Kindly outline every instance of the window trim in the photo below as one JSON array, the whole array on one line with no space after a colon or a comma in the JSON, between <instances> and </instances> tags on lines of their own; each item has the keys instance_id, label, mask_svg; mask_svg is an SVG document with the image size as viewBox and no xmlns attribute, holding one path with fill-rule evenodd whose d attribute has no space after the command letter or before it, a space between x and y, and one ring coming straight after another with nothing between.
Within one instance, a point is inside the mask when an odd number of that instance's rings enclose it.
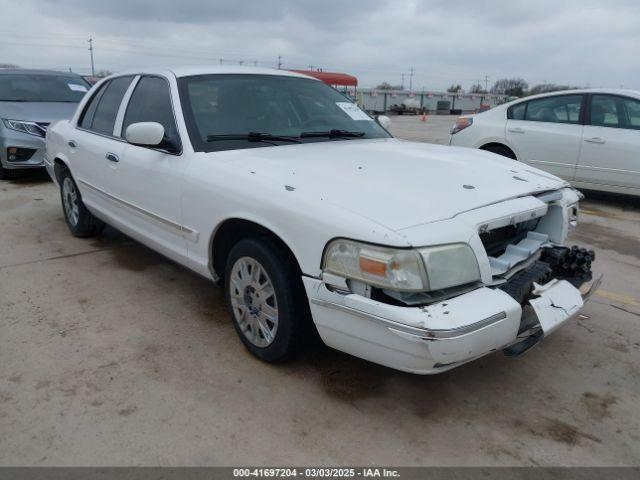
<instances>
[{"instance_id":1,"label":"window trim","mask_svg":"<svg viewBox=\"0 0 640 480\"><path fill-rule=\"evenodd\" d=\"M114 124L114 128L113 133L115 137L120 138L126 141L122 135L122 128L124 123L124 119L129 102L132 95L139 81L142 77L142 75L136 75L131 83L128 88L124 95L117 114Z\"/></svg>"},{"instance_id":2,"label":"window trim","mask_svg":"<svg viewBox=\"0 0 640 480\"><path fill-rule=\"evenodd\" d=\"M528 106L529 100L525 100L514 104L510 106L507 110L507 120L526 121L526 114ZM524 114L522 119L514 119L513 116L513 110L520 105L524 105L525 109L524 110Z\"/></svg>"},{"instance_id":3,"label":"window trim","mask_svg":"<svg viewBox=\"0 0 640 480\"><path fill-rule=\"evenodd\" d=\"M88 130L80 125L84 120L93 101L95 100L99 104L101 98L110 82L110 80L100 85L97 90L86 102L75 126L83 130ZM94 121L92 116L90 124ZM95 116L95 109L92 115ZM97 111L97 105L96 108Z\"/></svg>"},{"instance_id":4,"label":"window trim","mask_svg":"<svg viewBox=\"0 0 640 480\"><path fill-rule=\"evenodd\" d=\"M624 124L623 126L599 125L595 125L591 124L591 107L593 96L604 96L615 97L618 101L629 100L640 103L640 99L624 95L614 93L598 92L590 92L588 95L587 111L585 117L585 126L600 128L610 128L622 130L640 131L640 127L636 128L630 127L628 124L628 118L623 118ZM624 109L624 113L629 116L625 105Z\"/></svg>"},{"instance_id":5,"label":"window trim","mask_svg":"<svg viewBox=\"0 0 640 480\"><path fill-rule=\"evenodd\" d=\"M126 74L115 76L110 78L100 85L99 90L89 99L87 101L83 108L82 114L81 114L76 123L75 128L84 132L110 139L111 139L127 143L121 138L114 136L114 133L119 112L122 107L128 88L125 92L118 108L118 112L114 121L114 129L111 135L82 127L80 124L89 106L94 98L98 95L102 96L112 81L121 78L132 77L131 84L135 80L136 76L135 74ZM93 119L92 117L91 125L93 125ZM102 101L101 97L98 102ZM96 109L99 107L99 103ZM94 115L95 117L95 110Z\"/></svg>"},{"instance_id":6,"label":"window trim","mask_svg":"<svg viewBox=\"0 0 640 480\"><path fill-rule=\"evenodd\" d=\"M180 131L175 110L173 93L169 79L163 75L157 74L139 74L136 80L134 80L135 86L131 91L126 104L124 104L124 109L120 126L120 134L122 134L122 130L131 99L137 88L143 78L159 78L165 81L167 85L169 93L169 101L171 108L174 124L178 138L179 146L180 147L178 152L170 152L164 149L150 146L136 145L130 143L121 137L116 137L131 146L155 151L166 154L177 156L181 156L184 151L184 143ZM123 101L127 95L125 94Z\"/></svg>"}]
</instances>

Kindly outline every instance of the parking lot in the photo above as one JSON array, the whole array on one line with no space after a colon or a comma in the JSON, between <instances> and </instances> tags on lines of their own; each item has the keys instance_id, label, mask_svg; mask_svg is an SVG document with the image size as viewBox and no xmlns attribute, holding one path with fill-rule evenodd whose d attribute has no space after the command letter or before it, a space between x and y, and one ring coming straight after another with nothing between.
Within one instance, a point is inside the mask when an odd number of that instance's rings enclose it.
<instances>
[{"instance_id":1,"label":"parking lot","mask_svg":"<svg viewBox=\"0 0 640 480\"><path fill-rule=\"evenodd\" d=\"M321 347L293 363L277 366L261 363L244 349L231 324L220 288L109 228L99 239L81 240L71 236L64 222L56 187L44 177L25 177L0 183L0 465L209 465L255 464L520 465L634 465L640 457L640 200L627 197L587 194L580 223L571 240L597 250L596 273L605 275L603 284L581 315L522 357L511 359L497 353L438 376L421 377L394 371ZM445 143L454 117L429 116L424 123L420 117L393 117L392 131L400 138Z\"/></svg>"}]
</instances>

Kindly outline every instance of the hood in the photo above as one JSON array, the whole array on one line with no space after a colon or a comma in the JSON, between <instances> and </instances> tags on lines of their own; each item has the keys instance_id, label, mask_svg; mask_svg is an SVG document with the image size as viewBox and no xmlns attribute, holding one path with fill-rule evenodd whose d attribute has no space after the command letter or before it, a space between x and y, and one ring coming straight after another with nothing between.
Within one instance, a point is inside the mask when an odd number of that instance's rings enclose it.
<instances>
[{"instance_id":1,"label":"hood","mask_svg":"<svg viewBox=\"0 0 640 480\"><path fill-rule=\"evenodd\" d=\"M524 164L481 150L402 141L394 139L335 141L273 147L256 148L213 153L220 160L239 163L233 170L244 168L267 181L282 185L282 190L316 198L365 217L392 230L398 230L422 224L451 218L460 213L509 199L543 191L554 190L566 185L561 179Z\"/></svg>"},{"instance_id":2,"label":"hood","mask_svg":"<svg viewBox=\"0 0 640 480\"><path fill-rule=\"evenodd\" d=\"M51 123L65 119L70 119L75 112L78 105L77 103L56 102L8 102L0 101L0 118L18 120L47 123Z\"/></svg>"}]
</instances>

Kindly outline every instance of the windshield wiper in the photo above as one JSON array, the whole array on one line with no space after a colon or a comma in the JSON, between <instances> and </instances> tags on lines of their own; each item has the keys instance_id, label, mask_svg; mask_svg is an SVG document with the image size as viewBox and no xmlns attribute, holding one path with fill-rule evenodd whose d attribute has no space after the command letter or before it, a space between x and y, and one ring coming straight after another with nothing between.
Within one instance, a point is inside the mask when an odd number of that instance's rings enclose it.
<instances>
[{"instance_id":1,"label":"windshield wiper","mask_svg":"<svg viewBox=\"0 0 640 480\"><path fill-rule=\"evenodd\" d=\"M251 142L270 141L281 141L297 143L302 143L299 137L274 135L268 133L254 132L250 132L246 134L216 134L206 135L207 142L230 140L246 140Z\"/></svg>"},{"instance_id":2,"label":"windshield wiper","mask_svg":"<svg viewBox=\"0 0 640 480\"><path fill-rule=\"evenodd\" d=\"M342 130L340 129L333 129L329 131L324 131L302 132L300 135L301 138L318 137L325 137L334 138L338 137L345 138L352 138L363 137L365 134L365 132Z\"/></svg>"}]
</instances>

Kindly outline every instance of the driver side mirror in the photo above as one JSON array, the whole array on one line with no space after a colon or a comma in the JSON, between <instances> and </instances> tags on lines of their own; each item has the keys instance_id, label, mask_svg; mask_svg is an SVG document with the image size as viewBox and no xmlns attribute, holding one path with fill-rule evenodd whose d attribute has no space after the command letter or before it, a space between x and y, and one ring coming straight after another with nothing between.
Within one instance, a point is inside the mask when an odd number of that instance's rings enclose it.
<instances>
[{"instance_id":1,"label":"driver side mirror","mask_svg":"<svg viewBox=\"0 0 640 480\"><path fill-rule=\"evenodd\" d=\"M159 147L164 138L165 131L163 126L156 122L140 122L138 123L134 123L128 126L125 133L125 137L128 142L135 145L144 146L148 146Z\"/></svg>"},{"instance_id":2,"label":"driver side mirror","mask_svg":"<svg viewBox=\"0 0 640 480\"><path fill-rule=\"evenodd\" d=\"M376 118L377 123L381 126L386 130L389 130L391 125L391 121L389 117L385 115L378 115Z\"/></svg>"}]
</instances>

